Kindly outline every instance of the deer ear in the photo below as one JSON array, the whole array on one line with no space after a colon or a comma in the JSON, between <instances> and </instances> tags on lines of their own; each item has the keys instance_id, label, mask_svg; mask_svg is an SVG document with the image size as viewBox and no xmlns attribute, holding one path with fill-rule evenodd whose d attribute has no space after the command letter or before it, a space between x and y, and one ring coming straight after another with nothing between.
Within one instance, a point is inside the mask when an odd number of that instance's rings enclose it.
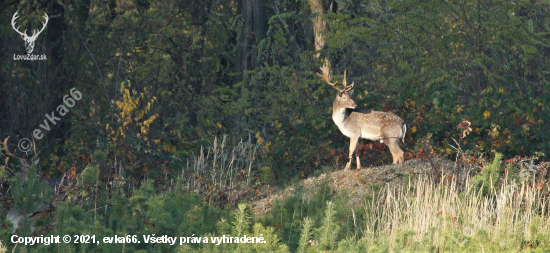
<instances>
[{"instance_id":1,"label":"deer ear","mask_svg":"<svg viewBox=\"0 0 550 253\"><path fill-rule=\"evenodd\" d=\"M348 92L349 96L352 96L354 91L353 89Z\"/></svg>"}]
</instances>

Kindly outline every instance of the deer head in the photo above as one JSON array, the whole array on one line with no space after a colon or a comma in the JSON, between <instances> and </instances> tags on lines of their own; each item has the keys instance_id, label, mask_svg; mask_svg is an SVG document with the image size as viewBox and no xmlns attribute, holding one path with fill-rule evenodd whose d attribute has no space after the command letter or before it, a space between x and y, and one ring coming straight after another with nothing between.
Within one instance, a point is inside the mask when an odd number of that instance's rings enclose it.
<instances>
[{"instance_id":1,"label":"deer head","mask_svg":"<svg viewBox=\"0 0 550 253\"><path fill-rule=\"evenodd\" d=\"M346 79L346 69L344 72L344 77L342 82L344 86L344 89L339 89L334 86L338 83L337 82L331 83L326 72L321 67L322 74L316 73L322 80L326 82L338 91L333 106L334 109L347 109L345 108L356 109L356 104L352 98L353 92L352 88L354 87L354 82L348 86Z\"/></svg>"},{"instance_id":2,"label":"deer head","mask_svg":"<svg viewBox=\"0 0 550 253\"><path fill-rule=\"evenodd\" d=\"M39 159L37 159L38 156L40 152L37 152L35 143L33 138L33 150L34 154L30 161L28 161L29 157L29 156L24 157L26 158L20 157L11 152L10 151L8 145L8 141L10 137L9 136L3 141L1 149L0 147L0 151L5 151L7 155L8 155L17 159L21 161L20 162L24 172L26 172L31 165L36 164L38 163Z\"/></svg>"},{"instance_id":3,"label":"deer head","mask_svg":"<svg viewBox=\"0 0 550 253\"><path fill-rule=\"evenodd\" d=\"M17 12L13 15L11 23L14 30L21 35L21 36L25 42L25 47L28 54L31 54L33 50L35 43L35 41L40 33L44 30L48 22L49 18L47 14L46 13L44 14L45 22L42 22L43 26L41 30L39 31L35 29L33 32L32 36L28 36L26 33L26 29L23 33L19 31L19 25L16 29L15 24L15 20L19 17L18 15L18 11L15 11Z\"/></svg>"}]
</instances>

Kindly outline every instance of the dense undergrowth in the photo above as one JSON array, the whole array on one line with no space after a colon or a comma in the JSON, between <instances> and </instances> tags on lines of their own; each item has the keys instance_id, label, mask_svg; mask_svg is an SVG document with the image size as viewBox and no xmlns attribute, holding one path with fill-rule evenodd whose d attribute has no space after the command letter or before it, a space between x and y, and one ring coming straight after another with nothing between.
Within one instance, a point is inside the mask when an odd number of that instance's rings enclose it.
<instances>
[{"instance_id":1,"label":"dense undergrowth","mask_svg":"<svg viewBox=\"0 0 550 253\"><path fill-rule=\"evenodd\" d=\"M550 204L548 186L544 172L549 168L546 162L532 164L533 159L502 161L502 154L496 153L492 161L483 162L481 172L466 181L463 188L458 188L456 178L444 174L437 183L430 176L401 175L399 184L368 185L370 193L359 206L349 206L349 193L334 190L326 181L309 190L301 183L295 183L295 194L276 202L268 213L254 219L247 204L258 197L249 189L254 177L237 179L247 174L231 176L236 182L212 175L202 181L198 177L181 174L167 185L160 185L151 180L143 182L139 188L129 190L131 179L113 181L106 184L97 180L97 167L91 166L78 178L73 186L66 188L70 196L57 207L57 211L24 220L18 227L15 234L19 236L80 235L95 235L96 240L106 237L136 235L141 243L60 244L27 246L18 244L15 252L326 252L451 251L550 251ZM199 176L201 166L220 166L214 169L220 176L243 169L227 166L235 163L235 158L224 161L225 154L235 154L236 150L248 150L243 143L229 152L222 142L221 146L215 144L187 165ZM179 238L173 246L166 243L144 243L143 235L198 238L199 242L179 244ZM211 237L262 237L267 243L212 243ZM239 204L219 204L223 197L213 198L212 194L222 196L212 188L224 186L234 192ZM6 219L0 234L3 247L14 248L11 238L14 229ZM20 207L32 193L14 194L14 208ZM41 181L27 180L39 192L46 187ZM209 242L202 241L206 237Z\"/></svg>"}]
</instances>

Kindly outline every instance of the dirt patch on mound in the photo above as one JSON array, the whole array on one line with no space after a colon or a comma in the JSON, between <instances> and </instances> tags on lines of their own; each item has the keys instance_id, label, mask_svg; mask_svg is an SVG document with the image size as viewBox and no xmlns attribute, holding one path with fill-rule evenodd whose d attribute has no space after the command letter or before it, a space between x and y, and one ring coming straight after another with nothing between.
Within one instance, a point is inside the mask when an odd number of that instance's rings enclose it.
<instances>
[{"instance_id":1,"label":"dirt patch on mound","mask_svg":"<svg viewBox=\"0 0 550 253\"><path fill-rule=\"evenodd\" d=\"M401 164L393 165L394 164L375 167L369 167L358 170L350 170L346 171L342 170L335 171L328 174L323 174L317 177L308 178L301 181L306 187L306 189L312 189L321 182L328 179L330 186L337 191L347 191L350 195L350 205L355 206L360 205L364 199L365 195L370 193L367 186L374 183L385 184L402 184L402 180L398 180L406 173L414 175L424 175L434 173L434 168L429 160L421 161L421 159L410 159ZM255 217L259 217L268 212L277 199L281 199L295 194L295 187L291 186L283 190L273 190L267 197L252 202L252 210ZM448 160L437 158L432 159L435 169L440 171L443 175L453 173L454 163Z\"/></svg>"}]
</instances>

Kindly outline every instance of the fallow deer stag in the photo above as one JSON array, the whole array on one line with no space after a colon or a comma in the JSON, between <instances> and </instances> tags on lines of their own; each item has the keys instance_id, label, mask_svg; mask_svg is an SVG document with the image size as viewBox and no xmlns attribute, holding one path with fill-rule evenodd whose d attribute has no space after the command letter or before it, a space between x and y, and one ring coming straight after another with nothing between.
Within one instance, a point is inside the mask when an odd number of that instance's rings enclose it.
<instances>
[{"instance_id":1,"label":"fallow deer stag","mask_svg":"<svg viewBox=\"0 0 550 253\"><path fill-rule=\"evenodd\" d=\"M387 112L374 111L363 109L357 109L356 104L352 98L354 82L348 86L346 80L346 71L344 71L344 76L343 81L344 89L339 89L334 86L337 82L331 83L326 72L321 68L322 74L317 73L322 79L338 91L333 106L333 110L332 119L344 135L350 138L349 156L349 160L344 170L349 170L351 164L353 153L356 149L359 138L374 140L380 140L381 143L385 143L389 148L393 158L393 163L396 164L404 162L404 153L400 148L398 143L400 139L404 142L407 129L407 124L399 117L393 113ZM356 154L357 168L361 168L359 154Z\"/></svg>"},{"instance_id":2,"label":"fallow deer stag","mask_svg":"<svg viewBox=\"0 0 550 253\"><path fill-rule=\"evenodd\" d=\"M38 163L40 159L37 159L40 153L36 151L36 146L33 138L33 141L32 146L34 155L32 157L30 161L27 160L31 157L28 156L24 158L16 155L9 150L8 143L10 136L6 137L8 138L5 138L4 142L0 142L1 145L2 143L2 147L0 147L0 152L5 151L7 156L8 155L17 159L20 160L20 164L22 169L21 171L23 176L21 177L22 183L21 181L22 186L28 172L28 170L30 166L38 164Z\"/></svg>"}]
</instances>

